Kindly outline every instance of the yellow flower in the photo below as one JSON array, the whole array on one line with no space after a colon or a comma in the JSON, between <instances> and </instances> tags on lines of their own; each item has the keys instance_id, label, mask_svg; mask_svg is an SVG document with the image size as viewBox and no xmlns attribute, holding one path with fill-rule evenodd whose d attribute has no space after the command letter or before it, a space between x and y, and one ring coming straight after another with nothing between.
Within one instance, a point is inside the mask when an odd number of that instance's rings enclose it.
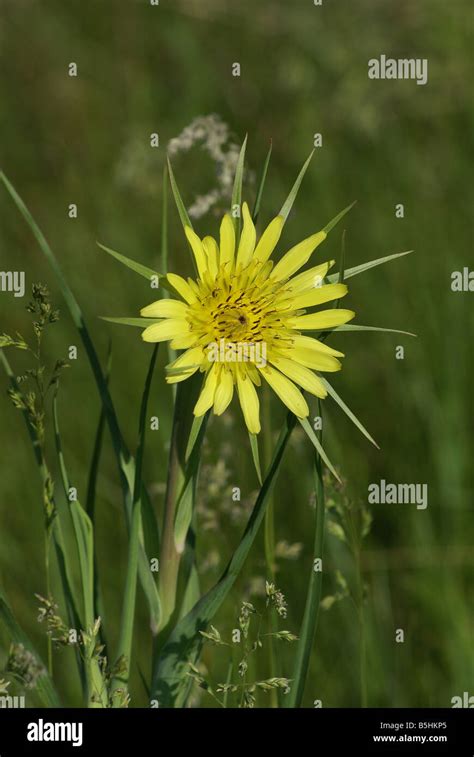
<instances>
[{"instance_id":1,"label":"yellow flower","mask_svg":"<svg viewBox=\"0 0 474 757\"><path fill-rule=\"evenodd\" d=\"M306 331L324 331L346 323L354 317L354 311L337 308L308 312L313 307L339 299L347 293L347 285L340 283L324 284L324 277L334 261L320 264L294 276L309 260L312 253L327 236L324 230L312 235L289 250L275 266L270 259L280 237L284 222L282 215L274 218L256 243L256 231L247 204L243 203L243 230L237 250L233 223L229 215L224 215L220 228L220 245L210 235L201 240L189 226L184 229L195 258L198 276L196 280L169 273L166 278L181 299L161 299L142 309L141 315L155 320L141 335L146 342L170 341L173 349L185 351L168 367L167 383L183 381L199 370L205 374L202 389L193 413L200 417L212 408L216 415L222 414L230 403L236 389L248 430L255 435L260 431L258 388L263 377L286 406L299 418L306 418L310 411L300 388L323 399L327 393L317 372L340 370L341 353L314 338L301 334Z\"/></svg>"}]
</instances>

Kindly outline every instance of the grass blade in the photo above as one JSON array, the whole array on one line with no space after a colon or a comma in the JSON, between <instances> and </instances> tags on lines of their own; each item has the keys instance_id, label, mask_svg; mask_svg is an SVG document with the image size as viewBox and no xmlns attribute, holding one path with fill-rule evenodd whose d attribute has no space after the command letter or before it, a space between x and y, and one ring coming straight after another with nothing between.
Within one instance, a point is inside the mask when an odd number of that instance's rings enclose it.
<instances>
[{"instance_id":1,"label":"grass blade","mask_svg":"<svg viewBox=\"0 0 474 757\"><path fill-rule=\"evenodd\" d=\"M61 269L46 239L22 200L3 172L0 172L0 178L7 190L32 232L43 254L50 265L58 281L63 296L73 321L79 333L85 348L104 409L119 470L124 499L126 515L129 521L132 506L134 473L135 464L124 442L113 403L94 344L85 323L81 309L63 274ZM140 578L150 609L152 628L157 628L157 619L154 615L159 607L156 587L149 569L149 563L145 555L140 558Z\"/></svg>"},{"instance_id":2,"label":"grass blade","mask_svg":"<svg viewBox=\"0 0 474 757\"><path fill-rule=\"evenodd\" d=\"M268 169L272 151L272 142L270 139L270 145L268 150L261 177L252 214L253 223L256 224L260 210L261 201L265 184Z\"/></svg>"},{"instance_id":3,"label":"grass blade","mask_svg":"<svg viewBox=\"0 0 474 757\"><path fill-rule=\"evenodd\" d=\"M69 623L71 628L81 628L82 624L77 607L72 581L70 577L60 519L56 517L52 525L52 538L66 606ZM35 431L29 421L26 411L22 410L25 423L31 441L35 459L43 485L49 476L49 472L41 451L41 447L38 441ZM21 390L3 350L0 350L0 359L12 388L18 391ZM87 695L84 663L79 650L76 646L76 658L84 694ZM53 503L56 500L53 494Z\"/></svg>"},{"instance_id":4,"label":"grass blade","mask_svg":"<svg viewBox=\"0 0 474 757\"><path fill-rule=\"evenodd\" d=\"M205 630L226 598L243 566L263 520L269 496L279 470L285 449L296 422L295 416L290 413L280 435L273 458L241 540L219 581L210 591L205 594L188 614L177 624L161 652L154 672L152 684L152 697L157 698L162 707L184 707L188 685L187 667L189 661L195 663L198 658L202 644L202 638L199 632Z\"/></svg>"}]
</instances>

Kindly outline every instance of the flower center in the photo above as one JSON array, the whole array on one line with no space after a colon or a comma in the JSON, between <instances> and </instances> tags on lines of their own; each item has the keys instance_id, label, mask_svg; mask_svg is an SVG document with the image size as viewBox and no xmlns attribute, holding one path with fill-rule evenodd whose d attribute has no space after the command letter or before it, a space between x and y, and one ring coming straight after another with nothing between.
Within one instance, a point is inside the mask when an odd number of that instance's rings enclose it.
<instances>
[{"instance_id":1,"label":"flower center","mask_svg":"<svg viewBox=\"0 0 474 757\"><path fill-rule=\"evenodd\" d=\"M211 314L214 330L216 340L223 339L234 342L257 341L260 336L261 317L260 310L256 304L246 301L240 298L239 302L223 301L213 309Z\"/></svg>"}]
</instances>

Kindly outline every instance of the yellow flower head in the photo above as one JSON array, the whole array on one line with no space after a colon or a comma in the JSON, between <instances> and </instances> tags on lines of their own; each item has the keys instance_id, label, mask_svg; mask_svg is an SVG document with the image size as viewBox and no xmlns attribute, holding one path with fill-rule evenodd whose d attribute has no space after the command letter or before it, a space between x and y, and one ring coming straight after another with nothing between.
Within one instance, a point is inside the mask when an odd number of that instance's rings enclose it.
<instances>
[{"instance_id":1,"label":"yellow flower head","mask_svg":"<svg viewBox=\"0 0 474 757\"><path fill-rule=\"evenodd\" d=\"M258 388L263 377L287 407L300 419L309 415L309 408L300 388L323 399L327 393L316 372L340 370L340 353L314 338L301 334L306 331L322 331L342 325L354 317L354 311L337 308L308 312L311 308L344 297L348 287L341 283L324 284L324 277L334 261L320 264L294 276L305 265L316 248L326 237L326 232L321 231L307 238L288 251L275 266L270 259L280 237L284 222L283 216L274 217L256 244L256 231L247 204L243 203L243 229L237 250L234 227L229 214L224 215L220 228L220 245L210 235L201 240L189 226L184 229L195 258L198 275L197 281L169 273L166 278L181 299L161 299L144 308L140 314L155 321L143 331L142 338L148 342L171 341L171 348L185 351L168 367L167 383L183 381L199 370L205 374L203 387L193 413L199 417L212 408L216 415L222 414L231 402L235 386L248 430L256 435L260 430Z\"/></svg>"}]
</instances>

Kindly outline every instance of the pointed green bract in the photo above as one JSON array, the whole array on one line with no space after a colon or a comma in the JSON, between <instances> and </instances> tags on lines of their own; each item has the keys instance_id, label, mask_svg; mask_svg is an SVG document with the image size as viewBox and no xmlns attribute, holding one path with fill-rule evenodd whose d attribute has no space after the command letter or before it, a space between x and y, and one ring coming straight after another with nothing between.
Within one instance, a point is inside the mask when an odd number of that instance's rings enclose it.
<instances>
[{"instance_id":1,"label":"pointed green bract","mask_svg":"<svg viewBox=\"0 0 474 757\"><path fill-rule=\"evenodd\" d=\"M330 232L354 206L357 201L355 201L341 211L324 227L323 231L327 234L331 233Z\"/></svg>"},{"instance_id":2,"label":"pointed green bract","mask_svg":"<svg viewBox=\"0 0 474 757\"><path fill-rule=\"evenodd\" d=\"M101 320L115 324L141 328L144 329L153 324L160 322L160 319L154 319L142 317L120 317L100 316L100 320Z\"/></svg>"},{"instance_id":3,"label":"pointed green bract","mask_svg":"<svg viewBox=\"0 0 474 757\"><path fill-rule=\"evenodd\" d=\"M375 441L363 425L337 393L330 383L323 377L319 376L320 379L328 392L354 424L365 437L378 449L380 449L379 445Z\"/></svg>"},{"instance_id":4,"label":"pointed green bract","mask_svg":"<svg viewBox=\"0 0 474 757\"><path fill-rule=\"evenodd\" d=\"M400 334L413 337L416 337L417 335L413 333L394 329L379 327L350 324L345 324L335 327L330 331L334 332L365 331L374 331L391 333Z\"/></svg>"},{"instance_id":5,"label":"pointed green bract","mask_svg":"<svg viewBox=\"0 0 474 757\"><path fill-rule=\"evenodd\" d=\"M340 478L331 462L328 457L322 445L314 431L311 426L307 418L297 418L310 440L325 463L328 468L338 481L340 482Z\"/></svg>"},{"instance_id":6,"label":"pointed green bract","mask_svg":"<svg viewBox=\"0 0 474 757\"><path fill-rule=\"evenodd\" d=\"M344 274L344 278L347 279L364 272L374 267L378 266L409 254L413 253L413 250L409 250L403 252L389 255L378 259L372 260L360 265L347 269ZM326 280L330 283L337 282L339 274L337 272L326 277Z\"/></svg>"},{"instance_id":7,"label":"pointed green bract","mask_svg":"<svg viewBox=\"0 0 474 757\"><path fill-rule=\"evenodd\" d=\"M98 242L97 243L98 247L113 257L127 267L143 277L150 280L154 277L158 277L162 280L163 275L144 265L137 262L114 250Z\"/></svg>"},{"instance_id":8,"label":"pointed green bract","mask_svg":"<svg viewBox=\"0 0 474 757\"><path fill-rule=\"evenodd\" d=\"M297 178L291 190L280 211L278 215L283 217L285 221L288 217L298 193L301 183L314 153L314 149L310 154L299 173Z\"/></svg>"},{"instance_id":9,"label":"pointed green bract","mask_svg":"<svg viewBox=\"0 0 474 757\"><path fill-rule=\"evenodd\" d=\"M247 135L246 135L241 147L236 167L231 201L232 205L231 210L231 217L233 222L236 238L236 249L237 249L240 232L241 214L235 218L233 210L237 206L241 209L242 199L242 189L243 177L247 139Z\"/></svg>"},{"instance_id":10,"label":"pointed green bract","mask_svg":"<svg viewBox=\"0 0 474 757\"><path fill-rule=\"evenodd\" d=\"M167 160L168 170L170 181L175 202L182 225L183 229L187 226L192 229L193 227L180 193L169 158Z\"/></svg>"},{"instance_id":11,"label":"pointed green bract","mask_svg":"<svg viewBox=\"0 0 474 757\"><path fill-rule=\"evenodd\" d=\"M260 210L260 206L267 173L272 151L272 141L270 141L270 145L263 168L262 174L259 185L254 206L252 214L252 218L255 225L257 221Z\"/></svg>"}]
</instances>

